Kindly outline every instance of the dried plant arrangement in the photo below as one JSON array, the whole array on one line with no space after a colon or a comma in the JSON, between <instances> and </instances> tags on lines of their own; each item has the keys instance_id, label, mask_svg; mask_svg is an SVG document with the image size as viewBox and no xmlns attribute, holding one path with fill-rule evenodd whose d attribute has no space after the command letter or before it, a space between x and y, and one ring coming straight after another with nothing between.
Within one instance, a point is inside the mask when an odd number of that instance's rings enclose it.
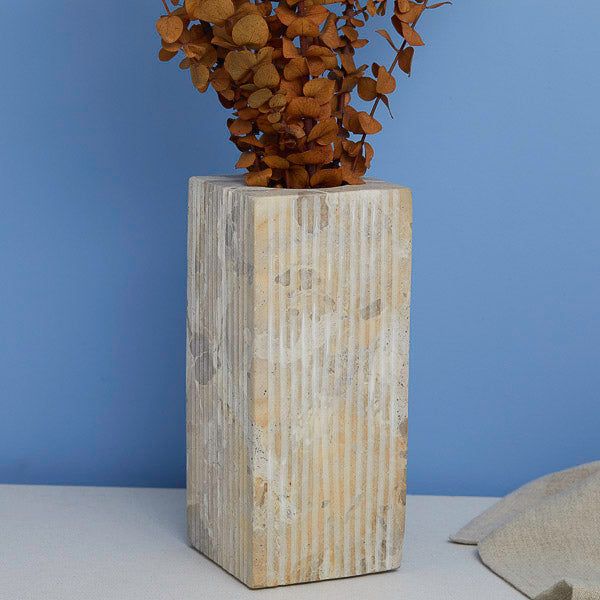
<instances>
[{"instance_id":1,"label":"dried plant arrangement","mask_svg":"<svg viewBox=\"0 0 600 600\"><path fill-rule=\"evenodd\" d=\"M254 0L187 0L180 6L180 0L170 0L173 6L162 0L166 14L157 19L156 28L161 38L160 61L169 61L183 51L180 69L189 69L193 85L202 93L212 86L223 106L233 110L233 117L227 121L231 140L242 153L235 167L247 169L246 185L293 188L327 187L361 183L375 153L365 137L379 132L383 128L374 115L381 102L389 109L388 95L396 89L395 68L410 76L414 49L424 43L415 26L426 10L450 3L446 1L428 5L428 0L394 0L391 24L402 40L398 45L386 29L376 30L393 48L394 58L388 67L374 63L357 66L356 51L369 43L358 33L369 18L386 14L387 0L368 0L362 5L359 0ZM351 95L355 90L363 101L372 102L370 111L359 111L351 106Z\"/></svg>"}]
</instances>

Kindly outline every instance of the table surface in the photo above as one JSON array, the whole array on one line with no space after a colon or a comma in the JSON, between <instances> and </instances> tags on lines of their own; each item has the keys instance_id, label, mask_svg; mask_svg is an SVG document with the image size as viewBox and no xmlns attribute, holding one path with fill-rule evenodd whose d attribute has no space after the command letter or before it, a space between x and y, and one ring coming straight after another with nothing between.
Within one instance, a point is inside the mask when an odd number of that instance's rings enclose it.
<instances>
[{"instance_id":1,"label":"table surface","mask_svg":"<svg viewBox=\"0 0 600 600\"><path fill-rule=\"evenodd\" d=\"M346 579L252 591L187 545L185 523L185 491L175 489L109 488L0 485L0 600L7 600L280 600L369 600L512 600L525 598L481 564L474 547L447 543L447 536L493 503L494 498L409 496L407 504L407 522L403 565L396 571Z\"/></svg>"}]
</instances>

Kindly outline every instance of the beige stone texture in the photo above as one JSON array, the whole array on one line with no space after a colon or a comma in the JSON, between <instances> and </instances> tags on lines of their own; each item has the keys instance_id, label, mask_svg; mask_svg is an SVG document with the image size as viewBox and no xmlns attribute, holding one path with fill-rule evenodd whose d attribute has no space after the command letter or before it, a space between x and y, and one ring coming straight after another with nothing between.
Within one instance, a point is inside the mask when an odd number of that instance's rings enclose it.
<instances>
[{"instance_id":1,"label":"beige stone texture","mask_svg":"<svg viewBox=\"0 0 600 600\"><path fill-rule=\"evenodd\" d=\"M410 189L371 180L364 185L320 190L281 190L245 187L238 177L195 177L190 180L188 256L187 365L187 422L188 534L192 545L250 587L266 587L392 570L400 565L404 532L412 214Z\"/></svg>"}]
</instances>

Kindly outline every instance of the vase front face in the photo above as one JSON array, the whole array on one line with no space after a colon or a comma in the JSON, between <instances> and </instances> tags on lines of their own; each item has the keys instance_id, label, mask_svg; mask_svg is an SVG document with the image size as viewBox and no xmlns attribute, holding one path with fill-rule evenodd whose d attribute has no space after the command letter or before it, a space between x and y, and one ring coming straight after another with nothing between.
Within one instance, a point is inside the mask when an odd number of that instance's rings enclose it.
<instances>
[{"instance_id":1,"label":"vase front face","mask_svg":"<svg viewBox=\"0 0 600 600\"><path fill-rule=\"evenodd\" d=\"M191 544L251 587L264 587L384 571L399 567L404 529L411 250L411 197L408 189L377 182L328 190L275 190L244 187L238 178L192 178L190 183L188 293L187 429L188 441L188 526Z\"/></svg>"}]
</instances>

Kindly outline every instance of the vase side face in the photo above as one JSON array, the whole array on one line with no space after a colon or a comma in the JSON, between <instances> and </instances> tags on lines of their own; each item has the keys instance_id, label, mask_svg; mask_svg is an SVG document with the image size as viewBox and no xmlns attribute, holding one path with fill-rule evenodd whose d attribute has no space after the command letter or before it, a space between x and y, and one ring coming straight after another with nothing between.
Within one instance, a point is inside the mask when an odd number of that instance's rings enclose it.
<instances>
[{"instance_id":1,"label":"vase side face","mask_svg":"<svg viewBox=\"0 0 600 600\"><path fill-rule=\"evenodd\" d=\"M208 356L201 365L216 373L208 383L189 362L199 360L188 346L188 441L189 503L199 515L190 527L192 544L253 588L357 575L396 568L400 562L404 526L411 250L411 200L409 189L375 183L332 190L262 191L232 186L230 180L197 179L198 194L191 193L190 218L190 260L203 265L190 268L189 277L202 268L221 281L200 289L197 284L188 287L188 339L195 339L201 326L209 331ZM206 204L207 194L222 198L213 208L223 215L210 223L193 215L192 204ZM219 557L235 549L237 564L225 565ZM222 512L210 513L210 496L218 496ZM235 523L235 531L220 531ZM205 251L199 255L197 238Z\"/></svg>"},{"instance_id":2,"label":"vase side face","mask_svg":"<svg viewBox=\"0 0 600 600\"><path fill-rule=\"evenodd\" d=\"M214 182L193 178L190 182L188 217L187 348L186 383L187 487L188 536L190 544L244 582L249 581L253 572L249 559L252 554L252 429L250 388L252 373L253 266L251 261L253 241L252 205L245 196Z\"/></svg>"}]
</instances>

